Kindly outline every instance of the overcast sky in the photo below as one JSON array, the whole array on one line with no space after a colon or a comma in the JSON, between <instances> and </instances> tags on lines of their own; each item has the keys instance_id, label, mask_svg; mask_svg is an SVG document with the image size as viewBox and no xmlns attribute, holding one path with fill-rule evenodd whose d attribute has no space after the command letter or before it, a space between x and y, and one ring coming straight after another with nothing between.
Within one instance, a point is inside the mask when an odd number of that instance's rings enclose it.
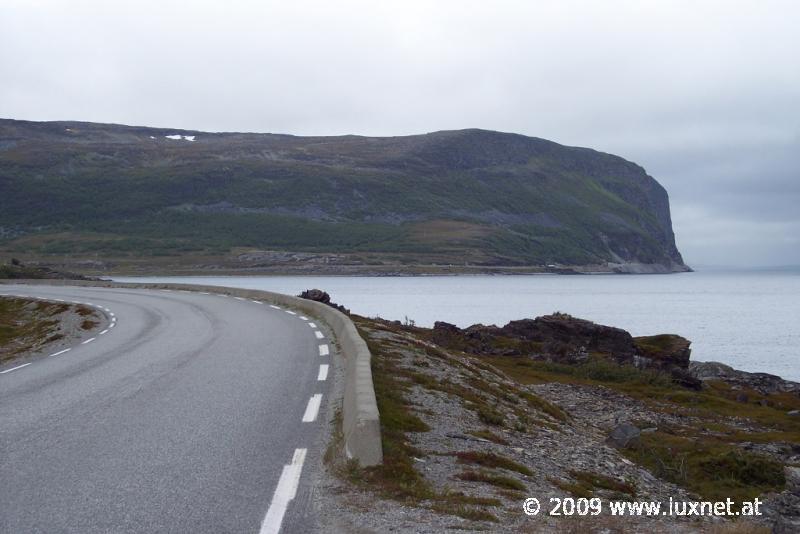
<instances>
[{"instance_id":1,"label":"overcast sky","mask_svg":"<svg viewBox=\"0 0 800 534\"><path fill-rule=\"evenodd\" d=\"M615 153L642 165L669 190L678 245L688 264L777 265L800 264L800 2L790 1L492 1L216 1L65 1L1 0L0 5L0 117L35 120L79 120L218 131L250 131L318 135L338 134L399 135L471 127L515 132Z\"/></svg>"}]
</instances>

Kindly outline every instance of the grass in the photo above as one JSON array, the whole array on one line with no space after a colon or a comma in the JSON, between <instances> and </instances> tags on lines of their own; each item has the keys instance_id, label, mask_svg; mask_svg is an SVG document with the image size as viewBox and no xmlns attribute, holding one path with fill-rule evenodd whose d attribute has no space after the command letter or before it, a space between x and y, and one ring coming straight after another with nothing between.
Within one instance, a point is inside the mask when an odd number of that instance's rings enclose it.
<instances>
[{"instance_id":1,"label":"grass","mask_svg":"<svg viewBox=\"0 0 800 534\"><path fill-rule=\"evenodd\" d=\"M417 459L425 457L425 453L409 444L409 433L429 431L428 425L414 414L406 396L411 386L420 382L429 383L416 374L407 372L397 364L398 357L390 343L372 338L362 329L362 336L366 340L372 354L373 381L380 415L383 453L383 464L363 469L354 462L347 462L339 468L340 474L354 484L377 491L382 497L402 502L407 505L423 506L435 511L474 521L497 522L496 516L482 507L495 507L503 505L499 499L472 496L457 492L436 490L416 468ZM333 459L334 452L326 453L326 458Z\"/></svg>"},{"instance_id":2,"label":"grass","mask_svg":"<svg viewBox=\"0 0 800 534\"><path fill-rule=\"evenodd\" d=\"M417 468L424 453L411 446L411 433L429 430L406 398L412 387L422 387L456 396L489 427L468 433L501 444L507 441L490 429L500 425L509 425L526 432L533 413L546 415L549 426L571 418L564 410L524 388L526 384L553 382L607 387L637 399L656 412L689 416L685 425L677 429L661 424L656 432L643 433L638 446L621 452L631 460L651 471L655 476L681 486L705 500L723 500L728 497L741 502L770 491L780 491L785 485L783 467L779 461L739 449L740 441L800 443L800 421L785 414L788 410L800 408L800 399L790 394L763 395L748 390L749 402L736 401L738 391L722 383L711 382L702 392L676 387L667 376L594 359L584 365L566 366L511 357L483 357L481 370L447 351L370 336L362 330L373 354L373 371L384 439L384 466L361 470L352 465L348 467L349 478L376 488L386 497L476 520L492 521L493 512L480 508L495 505L478 497L435 490ZM523 464L493 451L466 450L454 453L457 463L468 467L455 476L461 480L494 486L499 495L525 493L525 484L507 472L531 476L533 471ZM637 495L634 484L595 472L570 470L566 480L550 480L554 485L577 497L590 497L600 492L630 499ZM468 372L467 386L451 380L440 380L426 373L425 355L446 360L461 372ZM401 350L419 353L410 355L414 368L400 366ZM494 368L497 378L511 378L500 386L483 379ZM745 433L734 423L744 421L764 430ZM414 335L414 328L383 326L389 331Z\"/></svg>"},{"instance_id":3,"label":"grass","mask_svg":"<svg viewBox=\"0 0 800 534\"><path fill-rule=\"evenodd\" d=\"M638 447L622 451L630 459L646 467L656 476L683 486L701 496L704 500L717 501L729 497L736 501L748 501L767 491L781 491L786 482L782 464L771 458L745 451L712 437L691 436L687 437L661 431L641 435Z\"/></svg>"},{"instance_id":4,"label":"grass","mask_svg":"<svg viewBox=\"0 0 800 534\"><path fill-rule=\"evenodd\" d=\"M534 474L528 467L508 458L492 452L480 451L464 451L455 453L458 462L464 464L472 464L487 468L497 468L517 472L521 474L530 476Z\"/></svg>"},{"instance_id":5,"label":"grass","mask_svg":"<svg viewBox=\"0 0 800 534\"><path fill-rule=\"evenodd\" d=\"M59 321L55 316L64 311L64 305L17 298L0 298L0 362L10 361L20 354L33 350L49 341L59 339L58 329Z\"/></svg>"},{"instance_id":6,"label":"grass","mask_svg":"<svg viewBox=\"0 0 800 534\"><path fill-rule=\"evenodd\" d=\"M472 521L498 522L498 518L493 514L485 510L477 509L458 504L452 505L436 504L431 507L432 510L442 513L453 515Z\"/></svg>"},{"instance_id":7,"label":"grass","mask_svg":"<svg viewBox=\"0 0 800 534\"><path fill-rule=\"evenodd\" d=\"M636 491L635 486L627 482L621 481L615 478L589 471L582 471L573 469L568 472L574 482L553 481L557 486L576 497L583 497L592 498L597 490L607 490L617 494L632 498L636 498Z\"/></svg>"},{"instance_id":8,"label":"grass","mask_svg":"<svg viewBox=\"0 0 800 534\"><path fill-rule=\"evenodd\" d=\"M0 196L4 201L0 226L17 230L5 247L43 254L154 257L197 251L228 251L236 247L348 253L389 252L413 263L425 254L436 254L451 263L481 261L507 265L584 264L613 259L609 244L617 253L644 261L664 261L669 253L657 238L663 229L649 205L640 199L652 197L641 169L610 155L552 145L536 140L513 140L500 133L472 132L399 139L328 140L324 144L296 138L289 143L279 138L233 141L221 133L201 145L165 147L159 143L153 144L51 141L35 126L14 126L24 143L0 152ZM493 221L489 214L513 214L519 222ZM623 223L609 223L605 213L614 213ZM399 224L382 222L387 214L395 215ZM35 248L30 247L33 236L42 238ZM64 232L76 236L71 239L58 239ZM263 157L265 150L278 157Z\"/></svg>"},{"instance_id":9,"label":"grass","mask_svg":"<svg viewBox=\"0 0 800 534\"><path fill-rule=\"evenodd\" d=\"M476 410L479 419L483 422L490 425L497 426L503 426L504 422L504 418L502 414L492 408L488 406L478 406Z\"/></svg>"},{"instance_id":10,"label":"grass","mask_svg":"<svg viewBox=\"0 0 800 534\"><path fill-rule=\"evenodd\" d=\"M734 389L723 382L708 382L702 391L694 391L675 386L667 377L608 362L591 362L585 365L569 366L509 357L486 357L486 361L490 362L513 379L523 384L534 384L552 382L606 387L637 399L653 411L691 418L686 426L676 430L661 424L656 432L642 434L638 447L622 451L629 459L645 467L658 477L677 484L707 500L724 500L727 496L741 502L770 491L780 491L785 484L782 464L777 460L742 450L739 446L742 442L767 443L771 442L800 443L800 418L788 416L786 412L800 408L800 397L787 393L764 395L752 390ZM573 475L573 481L554 481L564 491L581 496L590 495L598 486ZM671 341L669 337L648 339L654 350ZM745 432L736 427L743 422L754 429ZM740 393L747 393L748 402L735 400Z\"/></svg>"},{"instance_id":11,"label":"grass","mask_svg":"<svg viewBox=\"0 0 800 534\"><path fill-rule=\"evenodd\" d=\"M533 393L527 391L521 390L519 395L526 400L529 406L545 413L558 421L565 422L568 418L568 414L563 409Z\"/></svg>"},{"instance_id":12,"label":"grass","mask_svg":"<svg viewBox=\"0 0 800 534\"><path fill-rule=\"evenodd\" d=\"M420 418L413 414L405 398L409 385L399 379L398 366L394 361L396 357L391 356L380 343L368 340L368 345L373 356L372 361L373 380L380 417L382 444L384 456L383 464L369 469L370 480L378 485L384 495L400 500L419 500L432 498L434 493L431 487L414 467L415 459L425 455L409 444L406 436L407 432L425 432L430 429Z\"/></svg>"},{"instance_id":13,"label":"grass","mask_svg":"<svg viewBox=\"0 0 800 534\"><path fill-rule=\"evenodd\" d=\"M580 384L608 384L652 386L657 386L673 389L673 383L670 377L666 374L650 370L642 370L629 365L621 365L601 357L594 357L584 364L574 365L532 360L527 358L498 356L485 358L514 379L524 384L532 384L552 382L562 382Z\"/></svg>"},{"instance_id":14,"label":"grass","mask_svg":"<svg viewBox=\"0 0 800 534\"><path fill-rule=\"evenodd\" d=\"M483 483L505 489L519 491L526 491L527 487L523 483L516 479L507 476L495 475L483 470L479 471L469 470L461 472L456 476L460 479L466 481Z\"/></svg>"}]
</instances>

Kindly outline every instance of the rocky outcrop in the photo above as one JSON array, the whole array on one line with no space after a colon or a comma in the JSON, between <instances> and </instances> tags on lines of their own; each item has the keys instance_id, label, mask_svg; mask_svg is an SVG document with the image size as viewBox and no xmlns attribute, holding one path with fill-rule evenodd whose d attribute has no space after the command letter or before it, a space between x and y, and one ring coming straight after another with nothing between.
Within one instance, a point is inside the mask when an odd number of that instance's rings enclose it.
<instances>
[{"instance_id":1,"label":"rocky outcrop","mask_svg":"<svg viewBox=\"0 0 800 534\"><path fill-rule=\"evenodd\" d=\"M800 383L786 380L778 376L766 373L752 373L738 370L718 362L691 362L688 367L689 373L695 378L703 382L715 380L722 381L737 389L746 389L753 390L763 395L786 392L793 393L800 396Z\"/></svg>"},{"instance_id":2,"label":"rocky outcrop","mask_svg":"<svg viewBox=\"0 0 800 534\"><path fill-rule=\"evenodd\" d=\"M702 383L687 371L691 352L689 341L680 336L668 334L635 338L623 329L599 324L562 313L556 313L551 315L513 321L502 327L477 324L464 329L445 322L436 322L432 331L432 341L441 346L478 355L524 356L560 363L575 364L585 362L591 357L602 357L622 365L628 365L670 373L678 384L697 389Z\"/></svg>"}]
</instances>

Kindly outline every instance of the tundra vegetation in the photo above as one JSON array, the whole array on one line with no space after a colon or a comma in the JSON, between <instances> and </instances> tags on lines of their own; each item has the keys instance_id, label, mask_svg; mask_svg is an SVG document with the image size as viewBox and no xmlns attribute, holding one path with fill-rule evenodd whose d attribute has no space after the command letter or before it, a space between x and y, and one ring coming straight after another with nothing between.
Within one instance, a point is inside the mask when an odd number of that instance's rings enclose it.
<instances>
[{"instance_id":1,"label":"tundra vegetation","mask_svg":"<svg viewBox=\"0 0 800 534\"><path fill-rule=\"evenodd\" d=\"M533 268L643 263L658 271L686 270L674 241L666 191L639 166L617 156L519 135L481 130L446 131L403 137L302 137L282 135L191 132L194 142L166 138L175 131L104 124L0 120L0 250L23 259L66 263L97 271L124 265L131 269L224 267L292 270L298 268L325 270L371 265L415 273L415 269L488 267Z\"/></svg>"},{"instance_id":2,"label":"tundra vegetation","mask_svg":"<svg viewBox=\"0 0 800 534\"><path fill-rule=\"evenodd\" d=\"M417 522L431 521L440 527L491 529L493 524L521 531L532 528L520 511L522 499L533 494L609 500L659 500L678 499L740 502L758 497L770 503L768 515L757 522L729 521L722 525L664 517L639 524L638 519L602 518L592 526L572 517L536 527L590 532L598 530L636 532L760 532L790 520L798 482L787 480L787 470L796 469L800 436L800 391L762 391L717 380L695 380L688 367L688 342L676 335L630 338L600 325L586 324L562 313L540 321L453 331L450 324L428 329L397 321L353 317L373 353L373 371L382 429L385 464L367 469L334 467L344 480L364 493L397 502ZM624 446L611 445L609 436L621 417L636 429L636 438ZM614 342L587 350L580 332L605 332ZM601 349L624 349L633 346L638 367ZM522 338L566 330L578 337L531 340Z\"/></svg>"},{"instance_id":3,"label":"tundra vegetation","mask_svg":"<svg viewBox=\"0 0 800 534\"><path fill-rule=\"evenodd\" d=\"M74 317L79 325L77 329L87 331L95 328L100 320L95 311L85 306L10 297L0 297L0 365L32 352L36 352L49 344L61 341L65 336L62 321L68 316Z\"/></svg>"}]
</instances>

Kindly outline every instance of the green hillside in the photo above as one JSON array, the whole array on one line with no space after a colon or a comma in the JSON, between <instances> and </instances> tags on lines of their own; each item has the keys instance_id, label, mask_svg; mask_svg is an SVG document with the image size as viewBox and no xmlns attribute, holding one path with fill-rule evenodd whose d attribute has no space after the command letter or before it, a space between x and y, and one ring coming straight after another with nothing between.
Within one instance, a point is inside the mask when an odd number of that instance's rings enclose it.
<instances>
[{"instance_id":1,"label":"green hillside","mask_svg":"<svg viewBox=\"0 0 800 534\"><path fill-rule=\"evenodd\" d=\"M518 135L479 130L446 131L406 137L300 137L270 134L211 133L88 123L0 121L0 250L40 258L133 258L195 255L224 258L256 251L280 251L332 255L345 263L394 262L407 265L441 264L503 266L647 264L657 271L685 270L672 233L667 194L641 167L612 155Z\"/></svg>"}]
</instances>

